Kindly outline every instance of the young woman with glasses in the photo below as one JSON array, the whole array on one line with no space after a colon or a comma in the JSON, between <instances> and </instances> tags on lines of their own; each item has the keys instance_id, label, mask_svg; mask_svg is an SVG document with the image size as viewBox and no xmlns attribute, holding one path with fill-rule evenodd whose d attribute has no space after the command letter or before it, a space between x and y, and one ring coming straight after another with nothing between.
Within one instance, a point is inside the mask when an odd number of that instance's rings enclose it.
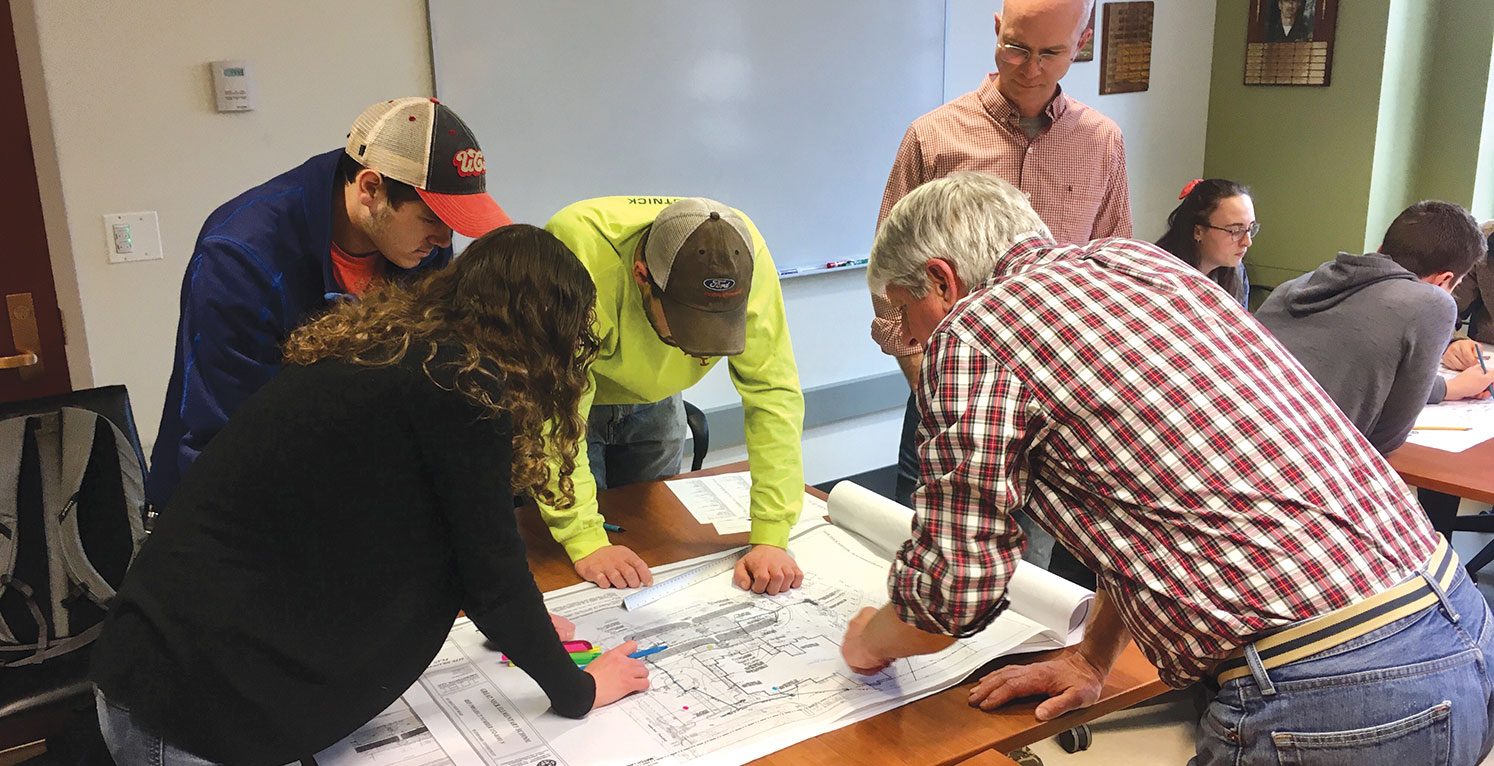
<instances>
[{"instance_id":1,"label":"young woman with glasses","mask_svg":"<svg viewBox=\"0 0 1494 766\"><path fill-rule=\"evenodd\" d=\"M1248 188L1238 183L1223 179L1198 179L1185 186L1179 196L1181 202L1168 217L1168 229L1156 244L1207 275L1247 308L1249 285L1242 259L1260 230Z\"/></svg>"}]
</instances>

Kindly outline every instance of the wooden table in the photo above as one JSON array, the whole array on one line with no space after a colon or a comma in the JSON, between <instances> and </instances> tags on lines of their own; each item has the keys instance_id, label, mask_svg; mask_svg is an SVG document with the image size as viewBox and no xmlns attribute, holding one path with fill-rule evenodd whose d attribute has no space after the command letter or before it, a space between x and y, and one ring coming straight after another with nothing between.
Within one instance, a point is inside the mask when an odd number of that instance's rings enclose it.
<instances>
[{"instance_id":1,"label":"wooden table","mask_svg":"<svg viewBox=\"0 0 1494 766\"><path fill-rule=\"evenodd\" d=\"M1414 444L1406 444L1390 453L1387 457L1391 465L1410 486L1444 493L1458 497L1494 504L1494 438L1460 452L1448 452Z\"/></svg>"},{"instance_id":2,"label":"wooden table","mask_svg":"<svg viewBox=\"0 0 1494 766\"><path fill-rule=\"evenodd\" d=\"M985 755L985 751L1008 752L1163 693L1168 688L1134 645L1128 646L1112 672L1096 705L1042 724L1032 715L1038 700L1019 701L987 714L965 703L969 687L985 673L1003 664L1040 661L1073 649L1003 658L987 665L958 686L795 745L752 762L761 766L800 766L843 763L895 766L919 764L957 764L976 757L975 763L1002 763ZM747 533L719 536L712 526L697 523L664 484L656 482L606 490L598 498L606 518L629 531L612 535L613 542L627 545L653 567L746 545ZM580 582L562 548L554 542L537 513L520 510L520 527L528 549L531 568L542 591L554 590ZM691 474L704 475L745 469L744 463Z\"/></svg>"}]
</instances>

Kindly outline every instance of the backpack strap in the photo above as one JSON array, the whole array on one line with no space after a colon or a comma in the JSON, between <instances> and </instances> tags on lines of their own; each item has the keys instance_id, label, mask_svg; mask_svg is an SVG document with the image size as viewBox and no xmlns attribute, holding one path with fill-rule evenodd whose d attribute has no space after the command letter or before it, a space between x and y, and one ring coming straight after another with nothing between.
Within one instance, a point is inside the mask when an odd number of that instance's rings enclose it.
<instances>
[{"instance_id":1,"label":"backpack strap","mask_svg":"<svg viewBox=\"0 0 1494 766\"><path fill-rule=\"evenodd\" d=\"M66 600L69 588L66 570L62 562L60 540L60 529L53 520L61 508L68 503L73 492L64 492L62 486L62 454L61 411L33 414L39 426L34 431L38 472L41 488L42 516L48 563L48 592L50 599L44 610L52 619L52 633L58 637L67 635L68 623Z\"/></svg>"},{"instance_id":2,"label":"backpack strap","mask_svg":"<svg viewBox=\"0 0 1494 766\"><path fill-rule=\"evenodd\" d=\"M144 495L142 470L130 444L115 425L97 412L64 406L59 411L61 422L61 473L58 486L61 507L47 515L47 531L64 577L63 587L53 589L54 613L57 619L56 633L60 638L71 632L61 600L77 593L70 587L73 583L93 602L106 609L116 591L89 561L80 535L76 505L92 452L97 425L101 423L109 428L117 456L131 536L131 561L145 538L143 522Z\"/></svg>"},{"instance_id":3,"label":"backpack strap","mask_svg":"<svg viewBox=\"0 0 1494 766\"><path fill-rule=\"evenodd\" d=\"M24 416L0 420L0 595L12 588L26 597L43 633L45 628L41 613L30 596L30 589L18 581L12 581L18 551L19 519L18 497L20 465L23 454L27 420ZM0 643L16 644L16 638L4 619L0 616Z\"/></svg>"}]
</instances>

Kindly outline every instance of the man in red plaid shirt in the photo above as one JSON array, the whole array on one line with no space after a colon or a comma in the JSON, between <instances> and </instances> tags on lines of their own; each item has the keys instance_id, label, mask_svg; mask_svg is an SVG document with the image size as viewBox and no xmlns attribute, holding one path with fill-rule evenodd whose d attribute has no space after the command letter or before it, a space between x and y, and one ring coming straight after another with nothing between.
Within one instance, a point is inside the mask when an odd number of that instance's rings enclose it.
<instances>
[{"instance_id":1,"label":"man in red plaid shirt","mask_svg":"<svg viewBox=\"0 0 1494 766\"><path fill-rule=\"evenodd\" d=\"M1057 246L1020 191L992 175L962 172L920 187L898 203L876 237L868 277L901 310L910 338L927 349L918 396L924 486L914 496L912 538L901 548L889 576L890 604L858 614L846 633L842 655L857 673L875 674L899 657L937 651L988 626L1006 606L1005 589L1025 542L1010 513L1025 511L1096 571L1100 589L1084 642L1058 660L997 670L971 688L970 703L989 709L1021 696L1049 696L1036 710L1043 721L1094 702L1115 659L1131 638L1174 687L1202 680L1219 691L1200 726L1198 763L1475 763L1490 750L1491 675L1487 656L1494 634L1488 607L1402 482L1285 349L1217 285L1151 244L1108 238L1082 246Z\"/></svg>"}]
</instances>

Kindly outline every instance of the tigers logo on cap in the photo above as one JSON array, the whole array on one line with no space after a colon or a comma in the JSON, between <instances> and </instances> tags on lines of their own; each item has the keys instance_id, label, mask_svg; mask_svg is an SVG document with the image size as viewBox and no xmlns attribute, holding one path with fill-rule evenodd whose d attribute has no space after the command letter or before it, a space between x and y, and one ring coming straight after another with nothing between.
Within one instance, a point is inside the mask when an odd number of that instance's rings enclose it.
<instances>
[{"instance_id":1,"label":"tigers logo on cap","mask_svg":"<svg viewBox=\"0 0 1494 766\"><path fill-rule=\"evenodd\" d=\"M469 128L453 111L433 98L404 98L381 102L368 108L355 120L347 137L346 152L363 166L414 187L421 198L443 222L462 235L475 238L513 221L485 191L485 158Z\"/></svg>"}]
</instances>

